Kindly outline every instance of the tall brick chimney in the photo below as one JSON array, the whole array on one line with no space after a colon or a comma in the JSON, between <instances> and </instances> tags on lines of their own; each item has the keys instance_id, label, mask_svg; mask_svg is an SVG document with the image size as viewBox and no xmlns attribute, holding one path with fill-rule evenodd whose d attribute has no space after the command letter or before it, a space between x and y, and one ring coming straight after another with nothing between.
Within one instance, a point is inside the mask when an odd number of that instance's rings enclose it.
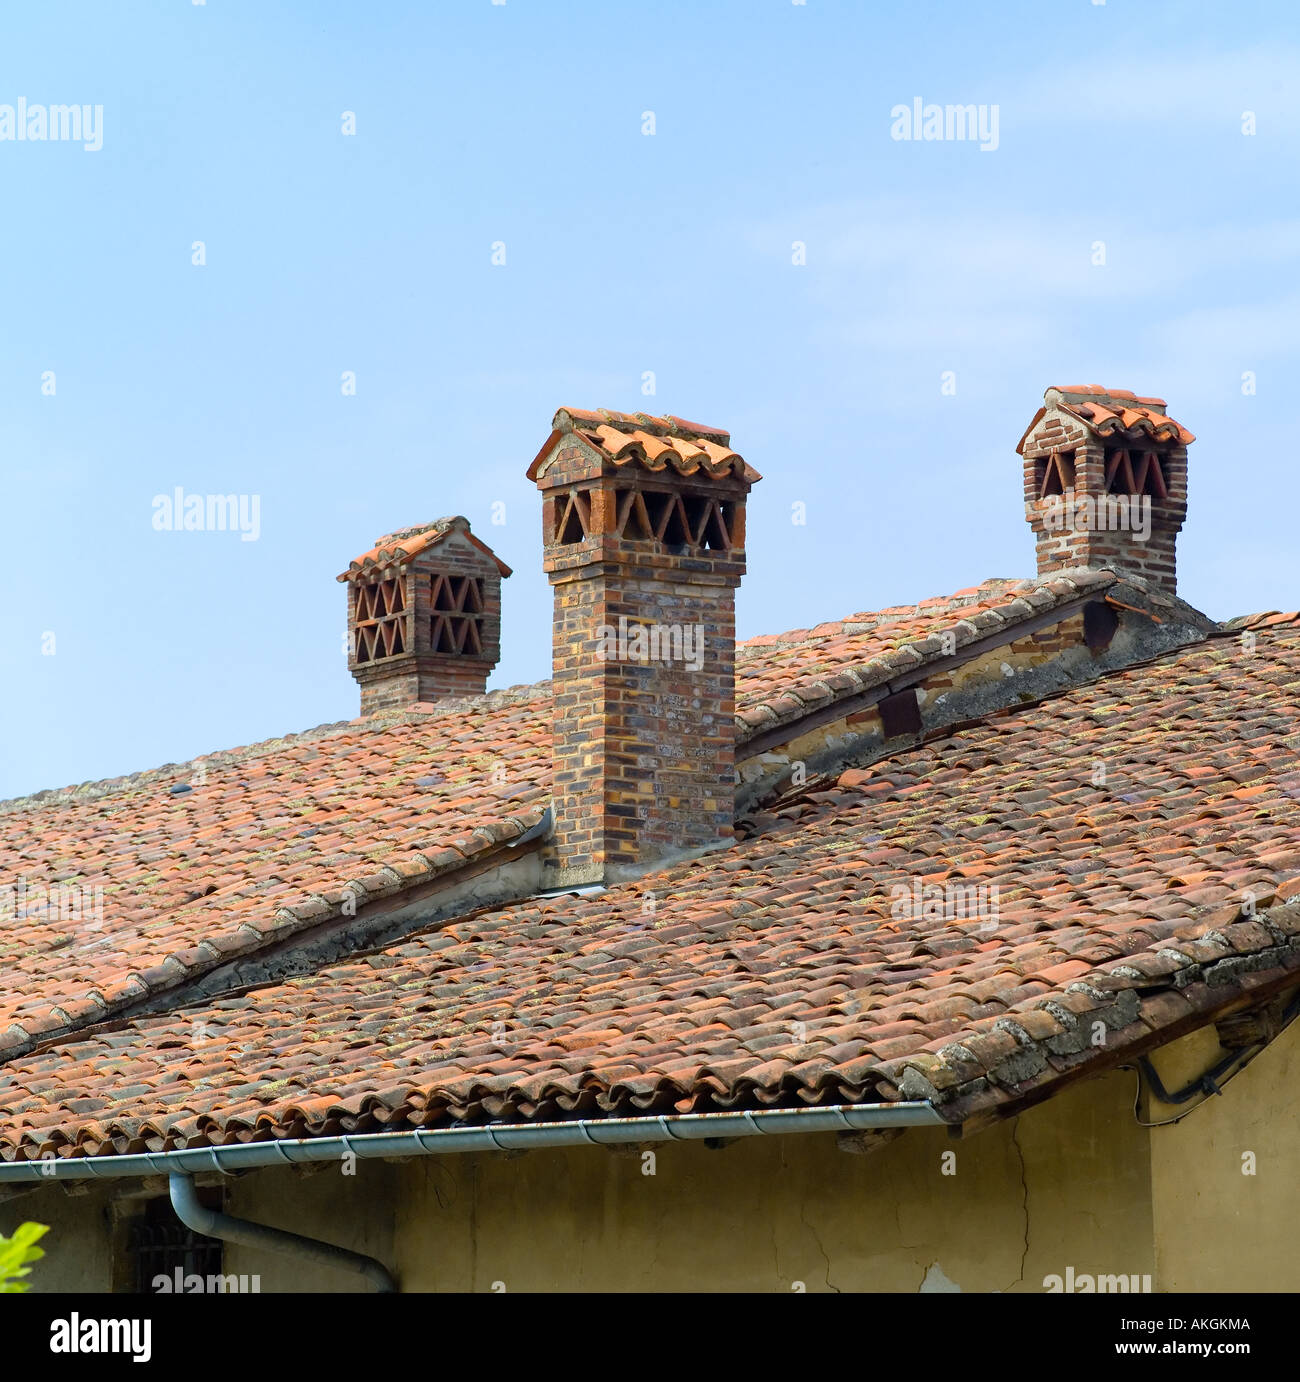
<instances>
[{"instance_id":1,"label":"tall brick chimney","mask_svg":"<svg viewBox=\"0 0 1300 1382\"><path fill-rule=\"evenodd\" d=\"M1187 508L1187 447L1195 437L1167 414L1164 400L1097 386L1056 386L1046 389L1043 404L1016 448L1023 458L1026 516L1036 536L1038 573L1042 575L1072 567L1108 569L1142 577L1169 594L1176 594L1175 542Z\"/></svg>"},{"instance_id":2,"label":"tall brick chimney","mask_svg":"<svg viewBox=\"0 0 1300 1382\"><path fill-rule=\"evenodd\" d=\"M361 687L361 715L449 697L481 694L500 654L501 580L512 572L473 534L465 517L456 516L387 534L336 578L348 585L349 669Z\"/></svg>"},{"instance_id":3,"label":"tall brick chimney","mask_svg":"<svg viewBox=\"0 0 1300 1382\"><path fill-rule=\"evenodd\" d=\"M744 522L746 495L760 476L731 449L728 433L675 418L560 409L551 434L527 473L543 494L544 565L554 590L553 653L553 848L545 862L555 885L623 878L679 852L702 850L734 837L734 594L745 571Z\"/></svg>"}]
</instances>

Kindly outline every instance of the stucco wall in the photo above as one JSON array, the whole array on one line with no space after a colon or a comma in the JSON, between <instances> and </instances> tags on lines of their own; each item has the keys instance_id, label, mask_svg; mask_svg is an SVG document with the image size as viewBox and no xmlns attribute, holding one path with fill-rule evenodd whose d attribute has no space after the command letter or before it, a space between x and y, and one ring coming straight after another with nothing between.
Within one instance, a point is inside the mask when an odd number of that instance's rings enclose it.
<instances>
[{"instance_id":1,"label":"stucco wall","mask_svg":"<svg viewBox=\"0 0 1300 1382\"><path fill-rule=\"evenodd\" d=\"M8 1237L19 1224L29 1220L50 1226L40 1244L47 1256L33 1266L28 1280L34 1292L109 1292L113 1283L113 1236L110 1224L110 1192L106 1186L93 1186L72 1196L60 1185L50 1184L0 1203L0 1231Z\"/></svg>"},{"instance_id":2,"label":"stucco wall","mask_svg":"<svg viewBox=\"0 0 1300 1382\"><path fill-rule=\"evenodd\" d=\"M319 1171L305 1175L294 1170L269 1169L242 1176L228 1189L225 1210L230 1214L324 1240L376 1258L392 1268L394 1264L394 1225L399 1166L379 1161L356 1160L354 1175L344 1175L342 1166L325 1162ZM261 1292L346 1293L373 1289L357 1275L307 1261L231 1244L224 1255L225 1272L260 1276Z\"/></svg>"},{"instance_id":3,"label":"stucco wall","mask_svg":"<svg viewBox=\"0 0 1300 1382\"><path fill-rule=\"evenodd\" d=\"M1292 1025L1227 1085L1221 1097L1212 1097L1177 1125L1151 1130L1152 1190L1159 1279L1164 1289L1179 1291L1260 1292L1300 1290L1300 1254L1295 1229L1300 1220L1300 1116L1296 1113L1300 1079L1300 1024ZM1154 1060L1168 1089L1195 1076L1222 1054L1211 1037L1200 1034L1173 1051L1159 1053ZM1154 1105L1148 1112L1152 1120L1174 1115L1172 1110ZM1243 1174L1247 1153L1254 1154L1254 1174Z\"/></svg>"},{"instance_id":4,"label":"stucco wall","mask_svg":"<svg viewBox=\"0 0 1300 1382\"><path fill-rule=\"evenodd\" d=\"M830 1135L740 1140L721 1150L683 1144L656 1147L655 1175L644 1175L642 1158L589 1148L415 1161L403 1169L407 1193L398 1221L396 1245L404 1290L570 1290L790 1291L801 1281L807 1290L906 1291L937 1289L1042 1291L1043 1277L1072 1263L1077 1271L1150 1273L1153 1269L1146 1138L1131 1120L1132 1077L1120 1075L1083 1085L1007 1126L996 1127L964 1143L952 1142L943 1129L916 1129L868 1156L846 1155ZM955 1175L942 1174L945 1152L955 1152Z\"/></svg>"}]
</instances>

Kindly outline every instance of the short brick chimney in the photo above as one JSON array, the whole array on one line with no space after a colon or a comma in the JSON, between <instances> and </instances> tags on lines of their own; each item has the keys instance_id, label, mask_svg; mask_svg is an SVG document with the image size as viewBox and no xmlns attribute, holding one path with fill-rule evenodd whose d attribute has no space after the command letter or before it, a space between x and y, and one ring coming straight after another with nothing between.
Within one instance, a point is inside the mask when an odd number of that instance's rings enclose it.
<instances>
[{"instance_id":1,"label":"short brick chimney","mask_svg":"<svg viewBox=\"0 0 1300 1382\"><path fill-rule=\"evenodd\" d=\"M361 687L361 715L449 697L481 694L500 653L501 581L511 570L471 533L467 519L456 516L387 534L336 578L348 585L349 668Z\"/></svg>"},{"instance_id":2,"label":"short brick chimney","mask_svg":"<svg viewBox=\"0 0 1300 1382\"><path fill-rule=\"evenodd\" d=\"M1039 575L1074 567L1104 568L1142 577L1169 594L1176 594L1175 544L1187 507L1187 447L1195 437L1167 414L1164 400L1100 386L1056 386L1046 389L1043 404L1016 448L1024 459L1024 494L1027 518L1036 536Z\"/></svg>"},{"instance_id":3,"label":"short brick chimney","mask_svg":"<svg viewBox=\"0 0 1300 1382\"><path fill-rule=\"evenodd\" d=\"M545 862L555 885L629 877L657 860L732 840L735 808L734 594L745 571L744 522L746 495L759 476L731 448L728 433L677 418L560 409L551 434L527 473L542 491L544 565L554 590L553 655L553 848Z\"/></svg>"}]
</instances>

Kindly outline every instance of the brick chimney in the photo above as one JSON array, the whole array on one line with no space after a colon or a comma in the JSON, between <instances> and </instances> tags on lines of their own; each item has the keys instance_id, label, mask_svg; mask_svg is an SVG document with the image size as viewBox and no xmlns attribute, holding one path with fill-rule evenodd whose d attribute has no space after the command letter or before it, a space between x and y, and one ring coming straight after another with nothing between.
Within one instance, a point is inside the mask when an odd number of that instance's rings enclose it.
<instances>
[{"instance_id":1,"label":"brick chimney","mask_svg":"<svg viewBox=\"0 0 1300 1382\"><path fill-rule=\"evenodd\" d=\"M1195 437L1167 414L1164 400L1097 386L1056 386L1046 389L1043 404L1016 448L1023 458L1026 516L1035 534L1039 575L1073 567L1108 569L1142 577L1170 595L1176 594L1175 542L1187 512L1187 446Z\"/></svg>"},{"instance_id":2,"label":"brick chimney","mask_svg":"<svg viewBox=\"0 0 1300 1382\"><path fill-rule=\"evenodd\" d=\"M746 495L759 476L731 448L728 433L675 418L560 409L551 434L527 473L542 491L544 565L554 590L553 653L553 848L545 863L556 886L631 876L658 860L732 840L735 804L734 595L745 570L744 523Z\"/></svg>"},{"instance_id":3,"label":"brick chimney","mask_svg":"<svg viewBox=\"0 0 1300 1382\"><path fill-rule=\"evenodd\" d=\"M473 534L465 517L456 516L387 534L336 578L348 585L349 668L361 687L361 715L457 696L481 694L500 653L501 580L512 572Z\"/></svg>"}]
</instances>

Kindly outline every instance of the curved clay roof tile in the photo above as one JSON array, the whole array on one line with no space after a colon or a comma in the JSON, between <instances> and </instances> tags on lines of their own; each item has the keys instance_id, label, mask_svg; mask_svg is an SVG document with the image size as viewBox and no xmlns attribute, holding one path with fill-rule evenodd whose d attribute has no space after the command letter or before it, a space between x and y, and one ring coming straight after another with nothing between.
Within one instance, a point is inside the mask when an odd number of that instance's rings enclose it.
<instances>
[{"instance_id":1,"label":"curved clay roof tile","mask_svg":"<svg viewBox=\"0 0 1300 1382\"><path fill-rule=\"evenodd\" d=\"M642 446L647 467L652 468L662 468L664 454L674 450L672 443L644 432L634 434Z\"/></svg>"},{"instance_id":2,"label":"curved clay roof tile","mask_svg":"<svg viewBox=\"0 0 1300 1382\"><path fill-rule=\"evenodd\" d=\"M594 436L600 448L612 459L617 459L624 454L638 445L635 435L625 433L607 424L603 424L595 430Z\"/></svg>"}]
</instances>

